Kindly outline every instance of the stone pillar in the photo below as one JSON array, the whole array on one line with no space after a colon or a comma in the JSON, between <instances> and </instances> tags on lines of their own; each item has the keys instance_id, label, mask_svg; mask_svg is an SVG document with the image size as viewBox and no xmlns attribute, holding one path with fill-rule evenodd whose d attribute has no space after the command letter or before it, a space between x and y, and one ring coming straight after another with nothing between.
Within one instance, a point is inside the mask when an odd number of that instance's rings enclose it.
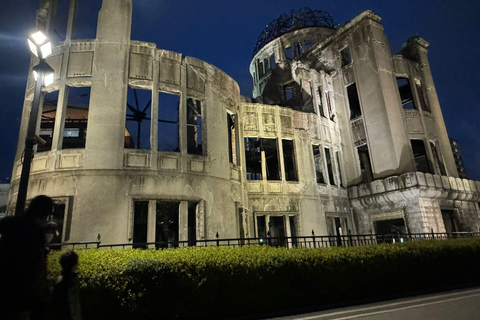
<instances>
[{"instance_id":1,"label":"stone pillar","mask_svg":"<svg viewBox=\"0 0 480 320\"><path fill-rule=\"evenodd\" d=\"M418 38L410 38L407 45L412 46L413 57L408 57L416 60L420 65L423 77L425 82L428 101L435 122L435 126L446 170L448 176L458 177L458 174L450 144L443 116L436 91L427 56L429 43L423 39L418 37Z\"/></svg>"},{"instance_id":2,"label":"stone pillar","mask_svg":"<svg viewBox=\"0 0 480 320\"><path fill-rule=\"evenodd\" d=\"M127 92L128 82L128 70L130 43L132 0L103 0L102 8L99 12L96 43L93 64L91 93L85 152L85 160L84 167L88 169L121 169L123 164L123 157L125 122Z\"/></svg>"},{"instance_id":3,"label":"stone pillar","mask_svg":"<svg viewBox=\"0 0 480 320\"><path fill-rule=\"evenodd\" d=\"M380 17L368 11L363 20L350 39L350 45L357 88L361 105L368 146L373 172L373 178L377 179L406 172L415 171L412 153L402 113L390 50L387 39L383 32L383 28L380 23ZM379 135L383 138L378 139Z\"/></svg>"}]
</instances>

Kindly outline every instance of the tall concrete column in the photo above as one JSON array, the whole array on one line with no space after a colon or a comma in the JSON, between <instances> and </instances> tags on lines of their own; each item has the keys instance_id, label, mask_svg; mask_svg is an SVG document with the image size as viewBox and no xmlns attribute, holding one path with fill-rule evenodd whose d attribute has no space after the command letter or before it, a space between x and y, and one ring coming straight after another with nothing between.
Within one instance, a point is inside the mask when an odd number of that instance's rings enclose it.
<instances>
[{"instance_id":1,"label":"tall concrete column","mask_svg":"<svg viewBox=\"0 0 480 320\"><path fill-rule=\"evenodd\" d=\"M435 122L435 126L439 141L439 146L440 146L448 176L458 177L458 174L450 144L449 139L440 105L436 91L427 56L429 43L421 38L410 38L408 44L410 46L414 46L415 58L419 61L417 61L421 66L422 74L425 82L428 101Z\"/></svg>"},{"instance_id":2,"label":"tall concrete column","mask_svg":"<svg viewBox=\"0 0 480 320\"><path fill-rule=\"evenodd\" d=\"M85 161L84 168L89 169L122 169L123 156L125 121L128 80L128 71L132 8L132 0L104 0L99 14L92 75L92 83L85 153Z\"/></svg>"},{"instance_id":3,"label":"tall concrete column","mask_svg":"<svg viewBox=\"0 0 480 320\"><path fill-rule=\"evenodd\" d=\"M372 13L367 13L362 23L362 28L357 28L351 39L351 51L357 88L361 105L374 179L383 178L392 175L411 171L415 171L412 152L403 119L402 110L397 92L394 70L390 49L378 16ZM378 139L379 135L383 139Z\"/></svg>"}]
</instances>

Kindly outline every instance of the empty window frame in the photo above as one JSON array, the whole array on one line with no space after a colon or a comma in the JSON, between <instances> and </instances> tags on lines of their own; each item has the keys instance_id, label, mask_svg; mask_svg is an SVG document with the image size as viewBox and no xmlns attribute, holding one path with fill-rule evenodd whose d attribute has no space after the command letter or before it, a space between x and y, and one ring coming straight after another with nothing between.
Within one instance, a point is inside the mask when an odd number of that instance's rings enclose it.
<instances>
[{"instance_id":1,"label":"empty window frame","mask_svg":"<svg viewBox=\"0 0 480 320\"><path fill-rule=\"evenodd\" d=\"M53 31L50 35L51 37L51 41L55 43L59 42L63 42L66 38L67 26L70 1L71 0L60 0L57 5L56 12L53 24Z\"/></svg>"},{"instance_id":2,"label":"empty window frame","mask_svg":"<svg viewBox=\"0 0 480 320\"><path fill-rule=\"evenodd\" d=\"M296 82L293 81L283 86L284 100L286 102L290 101L296 98L297 94L297 87Z\"/></svg>"},{"instance_id":3,"label":"empty window frame","mask_svg":"<svg viewBox=\"0 0 480 320\"><path fill-rule=\"evenodd\" d=\"M294 144L293 140L282 140L283 154L285 174L285 180L288 181L298 181L297 167L296 162L294 146Z\"/></svg>"},{"instance_id":4,"label":"empty window frame","mask_svg":"<svg viewBox=\"0 0 480 320\"><path fill-rule=\"evenodd\" d=\"M202 114L201 101L191 98L187 98L187 103L187 153L192 154L203 155L203 145Z\"/></svg>"},{"instance_id":5,"label":"empty window frame","mask_svg":"<svg viewBox=\"0 0 480 320\"><path fill-rule=\"evenodd\" d=\"M261 239L259 240L261 241L267 237L267 231L266 220L266 216L264 215L260 216L258 216L256 217L257 233L257 238Z\"/></svg>"},{"instance_id":6,"label":"empty window frame","mask_svg":"<svg viewBox=\"0 0 480 320\"><path fill-rule=\"evenodd\" d=\"M427 103L427 101L425 97L425 93L422 86L421 81L417 79L415 79L415 83L418 95L418 96L422 110L426 111L431 112L429 107Z\"/></svg>"},{"instance_id":7,"label":"empty window frame","mask_svg":"<svg viewBox=\"0 0 480 320\"><path fill-rule=\"evenodd\" d=\"M75 20L73 24L74 28L73 30L72 39L95 39L96 37L98 14L102 5L102 0L92 0L90 1L76 1L76 5Z\"/></svg>"},{"instance_id":8,"label":"empty window frame","mask_svg":"<svg viewBox=\"0 0 480 320\"><path fill-rule=\"evenodd\" d=\"M409 79L404 77L397 77L397 83L399 91L401 102L403 109L417 109L416 105L415 105Z\"/></svg>"},{"instance_id":9,"label":"empty window frame","mask_svg":"<svg viewBox=\"0 0 480 320\"><path fill-rule=\"evenodd\" d=\"M247 180L262 180L262 166L261 157L260 142L258 138L251 138L245 137L244 142L245 145L246 175Z\"/></svg>"},{"instance_id":10,"label":"empty window frame","mask_svg":"<svg viewBox=\"0 0 480 320\"><path fill-rule=\"evenodd\" d=\"M265 74L264 67L264 62L259 60L258 63L257 69L258 71L259 79L261 79L264 75Z\"/></svg>"},{"instance_id":11,"label":"empty window frame","mask_svg":"<svg viewBox=\"0 0 480 320\"><path fill-rule=\"evenodd\" d=\"M321 87L317 87L317 96L318 106L319 114L323 117L325 117L325 113L322 98L322 91Z\"/></svg>"},{"instance_id":12,"label":"empty window frame","mask_svg":"<svg viewBox=\"0 0 480 320\"><path fill-rule=\"evenodd\" d=\"M348 46L346 47L340 51L341 61L341 66L342 68L350 64L352 61L349 47Z\"/></svg>"},{"instance_id":13,"label":"empty window frame","mask_svg":"<svg viewBox=\"0 0 480 320\"><path fill-rule=\"evenodd\" d=\"M340 182L340 186L344 187L342 174L341 165L341 161L340 163L341 156L339 151L336 151L335 154L337 164L338 168L339 178Z\"/></svg>"},{"instance_id":14,"label":"empty window frame","mask_svg":"<svg viewBox=\"0 0 480 320\"><path fill-rule=\"evenodd\" d=\"M277 67L276 66L275 54L271 54L269 58L270 68L272 70L273 70Z\"/></svg>"},{"instance_id":15,"label":"empty window frame","mask_svg":"<svg viewBox=\"0 0 480 320\"><path fill-rule=\"evenodd\" d=\"M369 151L367 145L365 145L357 148L358 156L359 156L360 166L362 181L364 183L368 183L373 181L373 173L370 160Z\"/></svg>"},{"instance_id":16,"label":"empty window frame","mask_svg":"<svg viewBox=\"0 0 480 320\"><path fill-rule=\"evenodd\" d=\"M236 132L236 122L237 118L235 114L231 114L227 113L227 121L228 139L229 161L230 163L237 164L237 151Z\"/></svg>"},{"instance_id":17,"label":"empty window frame","mask_svg":"<svg viewBox=\"0 0 480 320\"><path fill-rule=\"evenodd\" d=\"M65 117L63 140L62 145L62 149L85 148L87 129L91 87L68 87L68 96Z\"/></svg>"},{"instance_id":18,"label":"empty window frame","mask_svg":"<svg viewBox=\"0 0 480 320\"><path fill-rule=\"evenodd\" d=\"M179 210L180 202L176 201L156 201L155 228L155 244L156 248L178 247L179 235Z\"/></svg>"},{"instance_id":19,"label":"empty window frame","mask_svg":"<svg viewBox=\"0 0 480 320\"><path fill-rule=\"evenodd\" d=\"M331 185L336 185L336 183L334 177L334 162L329 148L324 148L327 167L328 177L329 175L329 181Z\"/></svg>"},{"instance_id":20,"label":"empty window frame","mask_svg":"<svg viewBox=\"0 0 480 320\"><path fill-rule=\"evenodd\" d=\"M265 162L266 176L267 180L280 180L280 170L278 152L277 139L271 139L261 138L260 141L261 150L265 153Z\"/></svg>"},{"instance_id":21,"label":"empty window frame","mask_svg":"<svg viewBox=\"0 0 480 320\"><path fill-rule=\"evenodd\" d=\"M157 149L160 151L180 152L179 143L179 113L180 97L179 95L159 92L158 122L158 131L157 129L158 144Z\"/></svg>"},{"instance_id":22,"label":"empty window frame","mask_svg":"<svg viewBox=\"0 0 480 320\"><path fill-rule=\"evenodd\" d=\"M264 62L263 62L265 70L265 74L269 73L270 71L269 61L268 57L266 58L264 58Z\"/></svg>"},{"instance_id":23,"label":"empty window frame","mask_svg":"<svg viewBox=\"0 0 480 320\"><path fill-rule=\"evenodd\" d=\"M294 53L295 57L299 57L298 56L302 55L303 51L303 49L300 43L299 42L295 42L294 45Z\"/></svg>"},{"instance_id":24,"label":"empty window frame","mask_svg":"<svg viewBox=\"0 0 480 320\"><path fill-rule=\"evenodd\" d=\"M148 227L148 211L149 201L135 201L134 204L133 232L133 248L146 248Z\"/></svg>"},{"instance_id":25,"label":"empty window frame","mask_svg":"<svg viewBox=\"0 0 480 320\"><path fill-rule=\"evenodd\" d=\"M152 92L147 90L128 88L127 97L126 127L125 132L124 147L126 148L141 149L150 149L151 108Z\"/></svg>"},{"instance_id":26,"label":"empty window frame","mask_svg":"<svg viewBox=\"0 0 480 320\"><path fill-rule=\"evenodd\" d=\"M285 52L286 60L289 61L293 60L293 50L291 46L287 46L285 49Z\"/></svg>"},{"instance_id":27,"label":"empty window frame","mask_svg":"<svg viewBox=\"0 0 480 320\"><path fill-rule=\"evenodd\" d=\"M313 156L316 174L316 182L321 184L325 184L324 171L324 166L323 159L320 146L316 145L312 145L313 152Z\"/></svg>"},{"instance_id":28,"label":"empty window frame","mask_svg":"<svg viewBox=\"0 0 480 320\"><path fill-rule=\"evenodd\" d=\"M347 86L347 92L350 110L350 120L352 120L361 116L362 114L356 83L352 83L351 85Z\"/></svg>"},{"instance_id":29,"label":"empty window frame","mask_svg":"<svg viewBox=\"0 0 480 320\"><path fill-rule=\"evenodd\" d=\"M411 144L417 171L419 171L425 173L434 173L431 167L430 161L429 161L424 140L419 140L411 139Z\"/></svg>"},{"instance_id":30,"label":"empty window frame","mask_svg":"<svg viewBox=\"0 0 480 320\"><path fill-rule=\"evenodd\" d=\"M329 118L330 120L334 121L335 118L332 107L330 91L329 93L328 90L325 94L325 95L327 106Z\"/></svg>"},{"instance_id":31,"label":"empty window frame","mask_svg":"<svg viewBox=\"0 0 480 320\"><path fill-rule=\"evenodd\" d=\"M40 137L45 140L46 143L43 145L37 145L37 152L50 151L52 146L53 133L54 131L58 100L58 91L54 91L46 94L43 99L43 103L39 134Z\"/></svg>"}]
</instances>

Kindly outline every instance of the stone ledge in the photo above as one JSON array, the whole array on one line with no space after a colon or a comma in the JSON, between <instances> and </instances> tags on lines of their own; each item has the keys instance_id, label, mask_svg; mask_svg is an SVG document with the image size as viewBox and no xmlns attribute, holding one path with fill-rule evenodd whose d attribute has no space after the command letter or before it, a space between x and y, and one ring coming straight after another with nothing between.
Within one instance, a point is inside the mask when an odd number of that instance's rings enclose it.
<instances>
[{"instance_id":1,"label":"stone ledge","mask_svg":"<svg viewBox=\"0 0 480 320\"><path fill-rule=\"evenodd\" d=\"M431 198L440 198L453 200L476 201L480 200L480 181L476 181L452 177L442 176L419 172L410 172L397 176L393 176L383 179L379 179L369 183L362 184L355 186L348 187L348 198L353 199L387 194L399 191L406 191L409 189L418 189L422 197Z\"/></svg>"}]
</instances>

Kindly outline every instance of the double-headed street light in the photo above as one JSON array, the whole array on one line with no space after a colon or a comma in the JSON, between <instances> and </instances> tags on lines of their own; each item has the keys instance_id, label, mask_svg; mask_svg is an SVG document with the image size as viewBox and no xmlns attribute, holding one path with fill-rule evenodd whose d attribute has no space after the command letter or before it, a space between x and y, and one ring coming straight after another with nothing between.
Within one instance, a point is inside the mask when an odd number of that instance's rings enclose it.
<instances>
[{"instance_id":1,"label":"double-headed street light","mask_svg":"<svg viewBox=\"0 0 480 320\"><path fill-rule=\"evenodd\" d=\"M16 203L15 214L18 215L22 213L25 206L30 170L33 153L33 149L35 142L36 127L40 101L43 85L48 86L54 82L54 70L49 66L45 60L52 52L52 44L46 35L41 31L35 31L28 37L28 42L31 52L40 60L38 65L33 68L34 79L36 80L33 102L31 108L26 135L22 169Z\"/></svg>"}]
</instances>

